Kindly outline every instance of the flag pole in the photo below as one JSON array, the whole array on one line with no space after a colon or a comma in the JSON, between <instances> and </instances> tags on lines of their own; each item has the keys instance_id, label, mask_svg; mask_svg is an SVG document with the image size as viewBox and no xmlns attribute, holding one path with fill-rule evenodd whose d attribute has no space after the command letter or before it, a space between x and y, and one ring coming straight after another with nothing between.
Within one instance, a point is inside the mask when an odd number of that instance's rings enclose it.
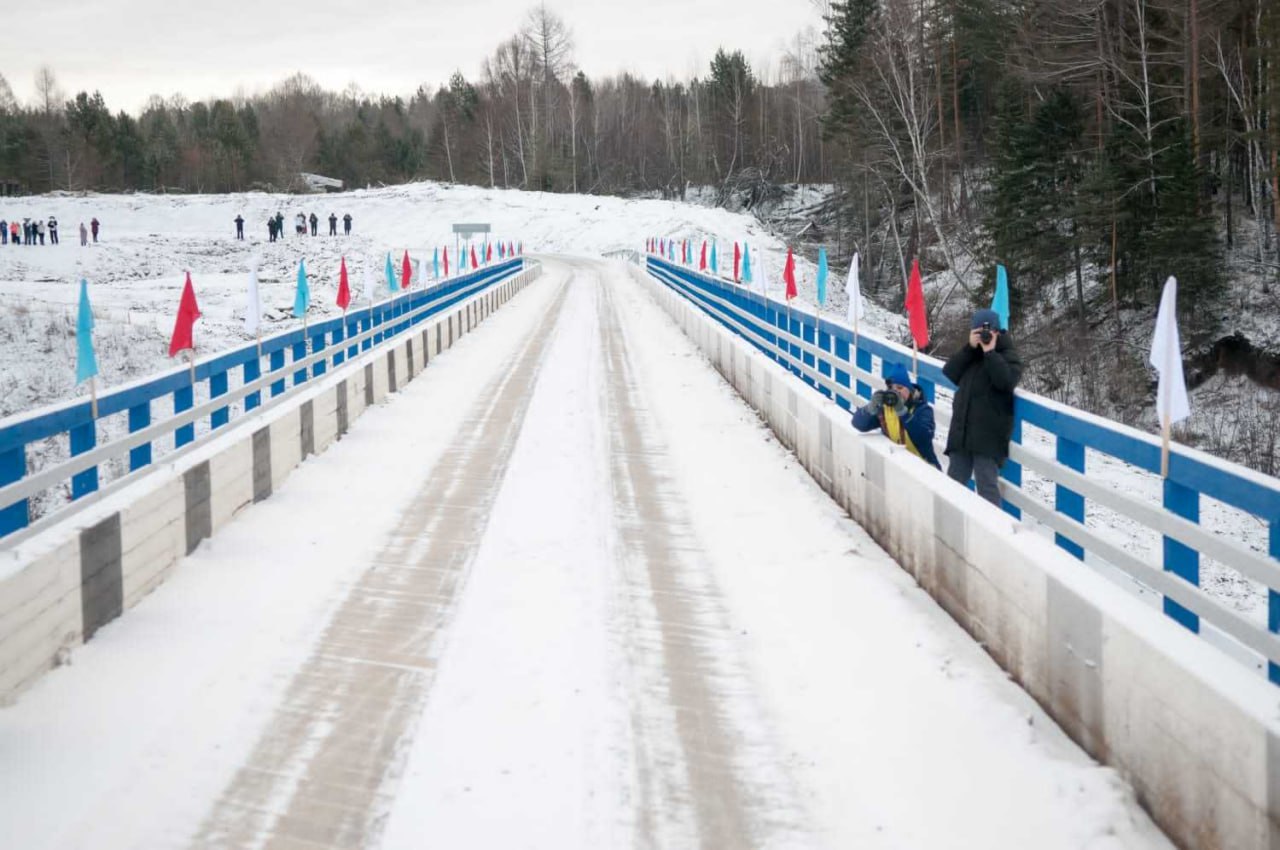
<instances>
[{"instance_id":1,"label":"flag pole","mask_svg":"<svg viewBox=\"0 0 1280 850\"><path fill-rule=\"evenodd\" d=\"M1171 429L1171 423L1169 415L1167 414L1163 417L1162 426L1162 440L1161 473L1162 477L1167 479L1169 474Z\"/></svg>"},{"instance_id":2,"label":"flag pole","mask_svg":"<svg viewBox=\"0 0 1280 850\"><path fill-rule=\"evenodd\" d=\"M96 420L98 417L98 407L96 389L96 376L90 376L90 383L91 409L91 417L96 429Z\"/></svg>"},{"instance_id":3,"label":"flag pole","mask_svg":"<svg viewBox=\"0 0 1280 850\"><path fill-rule=\"evenodd\" d=\"M815 311L815 337L814 342L820 356L815 357L815 364L818 376L822 374L821 370L822 356L825 355L825 351L821 345L821 302L817 300ZM825 395L825 389L816 377L815 382L816 387L820 393Z\"/></svg>"},{"instance_id":4,"label":"flag pole","mask_svg":"<svg viewBox=\"0 0 1280 850\"><path fill-rule=\"evenodd\" d=\"M189 351L189 361L191 381L191 385L194 391L194 389L196 382L195 355L194 341L192 347Z\"/></svg>"},{"instance_id":5,"label":"flag pole","mask_svg":"<svg viewBox=\"0 0 1280 850\"><path fill-rule=\"evenodd\" d=\"M919 379L918 362L918 347L913 337L913 344L912 348L913 354L913 372L917 380Z\"/></svg>"}]
</instances>

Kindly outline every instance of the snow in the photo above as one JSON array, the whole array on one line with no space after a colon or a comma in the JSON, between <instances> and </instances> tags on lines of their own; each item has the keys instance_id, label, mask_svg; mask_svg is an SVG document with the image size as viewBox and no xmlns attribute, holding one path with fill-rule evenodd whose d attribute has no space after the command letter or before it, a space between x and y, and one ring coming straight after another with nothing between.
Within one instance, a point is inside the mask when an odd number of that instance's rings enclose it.
<instances>
[{"instance_id":1,"label":"snow","mask_svg":"<svg viewBox=\"0 0 1280 850\"><path fill-rule=\"evenodd\" d=\"M404 518L400 510L442 467L452 446L487 405L486 386L520 365L522 342L546 321L555 322L533 380L509 391L531 394L478 540L431 651L436 669L414 721L393 750L364 846L596 847L646 843L650 846L1097 848L1169 847L1115 773L1089 760L950 618L821 492L618 263L547 258L545 275L320 457L308 461L266 502L247 512L181 563L168 581L0 714L0 833L20 848L187 847L280 709L290 682ZM306 766L298 763L274 787L295 787ZM283 800L262 800L276 829ZM737 827L749 841L716 842ZM335 732L319 723L313 749Z\"/></svg>"}]
</instances>

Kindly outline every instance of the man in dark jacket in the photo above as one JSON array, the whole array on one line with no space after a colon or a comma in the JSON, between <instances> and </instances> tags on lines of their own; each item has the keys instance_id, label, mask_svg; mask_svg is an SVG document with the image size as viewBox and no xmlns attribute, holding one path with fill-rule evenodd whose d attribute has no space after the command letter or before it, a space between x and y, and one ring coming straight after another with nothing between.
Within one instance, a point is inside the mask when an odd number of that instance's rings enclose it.
<instances>
[{"instance_id":1,"label":"man in dark jacket","mask_svg":"<svg viewBox=\"0 0 1280 850\"><path fill-rule=\"evenodd\" d=\"M1014 391L1022 373L1022 364L1005 329L1001 329L999 315L990 309L976 311L972 318L970 335L964 346L947 361L942 371L957 387L952 410L952 418L945 451L949 458L948 476L965 485L973 477L979 495L999 507L998 470L1008 456L1014 420Z\"/></svg>"},{"instance_id":2,"label":"man in dark jacket","mask_svg":"<svg viewBox=\"0 0 1280 850\"><path fill-rule=\"evenodd\" d=\"M935 428L934 410L926 400L920 387L912 382L906 368L898 364L892 364L884 377L886 389L873 393L869 402L854 413L852 424L855 429L866 432L879 428L885 435L936 468L941 469L933 447Z\"/></svg>"},{"instance_id":3,"label":"man in dark jacket","mask_svg":"<svg viewBox=\"0 0 1280 850\"><path fill-rule=\"evenodd\" d=\"M349 236L351 234L352 220L352 216L348 213L343 215L344 229L344 233Z\"/></svg>"},{"instance_id":4,"label":"man in dark jacket","mask_svg":"<svg viewBox=\"0 0 1280 850\"><path fill-rule=\"evenodd\" d=\"M239 213L234 220L236 227L236 236L237 240L244 240L244 219Z\"/></svg>"},{"instance_id":5,"label":"man in dark jacket","mask_svg":"<svg viewBox=\"0 0 1280 850\"><path fill-rule=\"evenodd\" d=\"M331 213L328 220L329 226L329 236L337 236L337 225L338 219L335 213Z\"/></svg>"},{"instance_id":6,"label":"man in dark jacket","mask_svg":"<svg viewBox=\"0 0 1280 850\"><path fill-rule=\"evenodd\" d=\"M314 238L318 233L318 217L314 212L309 215L310 233Z\"/></svg>"}]
</instances>

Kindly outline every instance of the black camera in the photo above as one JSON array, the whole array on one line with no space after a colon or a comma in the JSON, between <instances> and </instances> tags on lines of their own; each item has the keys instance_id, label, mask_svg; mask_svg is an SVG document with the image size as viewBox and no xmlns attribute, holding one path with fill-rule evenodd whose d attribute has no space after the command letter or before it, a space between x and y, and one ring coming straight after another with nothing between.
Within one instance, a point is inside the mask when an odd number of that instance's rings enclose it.
<instances>
[{"instance_id":1,"label":"black camera","mask_svg":"<svg viewBox=\"0 0 1280 850\"><path fill-rule=\"evenodd\" d=\"M991 329L991 324L988 322L984 322L981 326L979 337L980 341L984 344L989 344L993 337L993 332Z\"/></svg>"}]
</instances>

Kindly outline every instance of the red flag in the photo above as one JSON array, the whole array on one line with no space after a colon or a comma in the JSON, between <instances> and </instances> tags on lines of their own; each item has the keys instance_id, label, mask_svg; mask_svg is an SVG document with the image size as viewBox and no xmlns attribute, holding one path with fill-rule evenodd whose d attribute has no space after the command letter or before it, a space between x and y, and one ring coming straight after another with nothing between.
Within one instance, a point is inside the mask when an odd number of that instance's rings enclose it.
<instances>
[{"instance_id":1,"label":"red flag","mask_svg":"<svg viewBox=\"0 0 1280 850\"><path fill-rule=\"evenodd\" d=\"M349 284L348 270L343 256L340 266L340 276L339 287L337 297L337 305L344 311L348 309L351 299Z\"/></svg>"},{"instance_id":2,"label":"red flag","mask_svg":"<svg viewBox=\"0 0 1280 850\"><path fill-rule=\"evenodd\" d=\"M783 277L786 284L785 297L788 300L795 298L798 294L795 276L795 262L793 252L789 245L786 261L784 268Z\"/></svg>"},{"instance_id":3,"label":"red flag","mask_svg":"<svg viewBox=\"0 0 1280 850\"><path fill-rule=\"evenodd\" d=\"M491 262L493 258L493 248L492 243L487 244L486 258L486 262Z\"/></svg>"},{"instance_id":4,"label":"red flag","mask_svg":"<svg viewBox=\"0 0 1280 850\"><path fill-rule=\"evenodd\" d=\"M474 245L471 248L471 266L473 270L478 269L478 263L476 251Z\"/></svg>"},{"instance_id":5,"label":"red flag","mask_svg":"<svg viewBox=\"0 0 1280 850\"><path fill-rule=\"evenodd\" d=\"M443 250L443 264L444 274L446 278L449 274L449 261L447 249L446 245Z\"/></svg>"},{"instance_id":6,"label":"red flag","mask_svg":"<svg viewBox=\"0 0 1280 850\"><path fill-rule=\"evenodd\" d=\"M412 268L409 254L406 249L403 256L401 274L401 289L408 289L411 282Z\"/></svg>"},{"instance_id":7,"label":"red flag","mask_svg":"<svg viewBox=\"0 0 1280 850\"><path fill-rule=\"evenodd\" d=\"M659 245L659 252L662 256L666 257L666 247L665 238L660 240Z\"/></svg>"},{"instance_id":8,"label":"red flag","mask_svg":"<svg viewBox=\"0 0 1280 850\"><path fill-rule=\"evenodd\" d=\"M924 349L929 344L929 333L927 321L927 314L918 259L914 259L910 274L905 304L909 317L910 328L915 345L919 349Z\"/></svg>"},{"instance_id":9,"label":"red flag","mask_svg":"<svg viewBox=\"0 0 1280 850\"><path fill-rule=\"evenodd\" d=\"M741 250L739 245L736 241L734 244L734 270L733 274L735 283L740 280L740 272Z\"/></svg>"},{"instance_id":10,"label":"red flag","mask_svg":"<svg viewBox=\"0 0 1280 850\"><path fill-rule=\"evenodd\" d=\"M522 240L519 244L519 254L523 256L523 245Z\"/></svg>"},{"instance_id":11,"label":"red flag","mask_svg":"<svg viewBox=\"0 0 1280 850\"><path fill-rule=\"evenodd\" d=\"M193 333L192 331L194 323L201 315L199 310L190 275L188 271L182 294L168 354L171 358L183 351L194 349Z\"/></svg>"},{"instance_id":12,"label":"red flag","mask_svg":"<svg viewBox=\"0 0 1280 850\"><path fill-rule=\"evenodd\" d=\"M700 263L700 271L705 271L707 268L707 244L705 239L702 244Z\"/></svg>"},{"instance_id":13,"label":"red flag","mask_svg":"<svg viewBox=\"0 0 1280 850\"><path fill-rule=\"evenodd\" d=\"M515 255L515 251L514 244L508 241L508 253L511 257Z\"/></svg>"}]
</instances>

